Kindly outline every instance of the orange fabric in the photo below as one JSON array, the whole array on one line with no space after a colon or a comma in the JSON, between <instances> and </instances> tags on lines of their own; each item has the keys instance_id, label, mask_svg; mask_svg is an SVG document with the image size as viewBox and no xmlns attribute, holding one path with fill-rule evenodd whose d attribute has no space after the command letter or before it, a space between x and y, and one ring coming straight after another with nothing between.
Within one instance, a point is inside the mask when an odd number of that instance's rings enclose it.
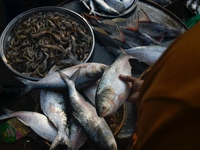
<instances>
[{"instance_id":1,"label":"orange fabric","mask_svg":"<svg viewBox=\"0 0 200 150\"><path fill-rule=\"evenodd\" d=\"M153 67L147 76L141 90L138 103L138 121L136 133L137 139L133 142L136 144L130 144L129 150L196 150L200 149L200 22L176 39L173 43ZM136 138L135 135L132 137Z\"/></svg>"}]
</instances>

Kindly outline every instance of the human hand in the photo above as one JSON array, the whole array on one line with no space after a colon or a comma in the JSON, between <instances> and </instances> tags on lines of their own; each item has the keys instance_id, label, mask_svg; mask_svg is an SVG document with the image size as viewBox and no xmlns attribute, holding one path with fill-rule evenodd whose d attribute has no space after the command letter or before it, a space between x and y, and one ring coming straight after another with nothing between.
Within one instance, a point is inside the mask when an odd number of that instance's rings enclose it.
<instances>
[{"instance_id":1,"label":"human hand","mask_svg":"<svg viewBox=\"0 0 200 150\"><path fill-rule=\"evenodd\" d=\"M132 84L130 93L128 98L127 101L131 102L135 102L137 101L140 89L144 81L139 78L131 77L133 76L128 76L120 74L119 77L120 79L126 82L130 82Z\"/></svg>"}]
</instances>

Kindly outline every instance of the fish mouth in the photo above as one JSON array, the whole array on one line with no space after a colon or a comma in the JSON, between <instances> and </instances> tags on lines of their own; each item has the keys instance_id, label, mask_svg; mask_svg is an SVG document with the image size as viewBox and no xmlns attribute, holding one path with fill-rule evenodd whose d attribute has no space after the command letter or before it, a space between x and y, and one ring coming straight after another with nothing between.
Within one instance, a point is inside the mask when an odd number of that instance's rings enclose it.
<instances>
[{"instance_id":1,"label":"fish mouth","mask_svg":"<svg viewBox=\"0 0 200 150\"><path fill-rule=\"evenodd\" d=\"M105 117L113 113L113 107L114 109L113 104L114 103L109 102L111 101L108 101L104 102L99 108L101 109L97 109L97 113L99 117Z\"/></svg>"}]
</instances>

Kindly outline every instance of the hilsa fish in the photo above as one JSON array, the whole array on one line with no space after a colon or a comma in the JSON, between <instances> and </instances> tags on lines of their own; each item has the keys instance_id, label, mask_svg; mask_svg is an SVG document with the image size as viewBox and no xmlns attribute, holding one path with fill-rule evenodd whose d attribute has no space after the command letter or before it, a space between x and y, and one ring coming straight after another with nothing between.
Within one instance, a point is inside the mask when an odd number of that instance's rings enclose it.
<instances>
[{"instance_id":1,"label":"hilsa fish","mask_svg":"<svg viewBox=\"0 0 200 150\"><path fill-rule=\"evenodd\" d=\"M131 55L137 59L138 61L143 62L150 66L151 66L156 63L159 58L160 58L167 48L163 46L155 45L151 45L149 46L145 46L133 47L129 49L125 49L125 52L129 55Z\"/></svg>"},{"instance_id":2,"label":"hilsa fish","mask_svg":"<svg viewBox=\"0 0 200 150\"><path fill-rule=\"evenodd\" d=\"M66 108L65 98L62 92L53 90L41 90L40 95L40 102L41 108L43 112L55 126L56 127L58 131L56 136L52 144L50 149L54 149L55 147L61 143L63 143L67 145L69 147L71 147L71 143L69 140L69 131L67 123L67 116L66 112L67 106Z\"/></svg>"},{"instance_id":3,"label":"hilsa fish","mask_svg":"<svg viewBox=\"0 0 200 150\"><path fill-rule=\"evenodd\" d=\"M104 118L102 118L97 115L95 107L94 107L86 101L83 97L76 89L73 81L69 79L69 77L61 72L60 73L60 74L62 78L65 82L68 87L69 97L70 105L72 109L72 114L77 121L82 125L88 136L94 142L102 149L109 150L117 150L117 145L114 137L111 130L106 122Z\"/></svg>"},{"instance_id":4,"label":"hilsa fish","mask_svg":"<svg viewBox=\"0 0 200 150\"><path fill-rule=\"evenodd\" d=\"M105 71L101 78L97 87L95 103L97 114L101 117L105 117L111 114L116 112L119 107L124 103L128 96L130 91L130 84L126 83L119 79L119 75L122 74L130 76L132 76L131 71L132 68L129 62L129 59L133 59L133 57L124 53L121 53L116 59Z\"/></svg>"},{"instance_id":5,"label":"hilsa fish","mask_svg":"<svg viewBox=\"0 0 200 150\"><path fill-rule=\"evenodd\" d=\"M48 118L44 115L40 113L27 111L11 111L4 108L1 108L6 114L0 116L0 120L8 119L11 118L15 117L19 119L22 123L29 127L38 135L46 140L50 142L53 142L55 138L57 133L57 129L56 128Z\"/></svg>"},{"instance_id":6,"label":"hilsa fish","mask_svg":"<svg viewBox=\"0 0 200 150\"><path fill-rule=\"evenodd\" d=\"M89 63L84 63L67 68L66 68L60 71L69 76L70 76L76 71L80 68L80 73L75 83L77 89L80 89L98 80L102 75L104 71L108 66L104 64L100 63L88 62ZM23 96L23 95L27 93L33 89L37 88L38 89L63 89L67 87L63 80L61 78L58 72L55 72L51 74L47 76L46 76L38 81L32 81L24 78L18 77L15 78L22 82L25 86L21 92L19 93L17 97Z\"/></svg>"},{"instance_id":7,"label":"hilsa fish","mask_svg":"<svg viewBox=\"0 0 200 150\"><path fill-rule=\"evenodd\" d=\"M121 13L114 8L109 5L103 0L93 0L94 2L95 3L96 3L99 9L108 14L117 15L119 15Z\"/></svg>"},{"instance_id":8,"label":"hilsa fish","mask_svg":"<svg viewBox=\"0 0 200 150\"><path fill-rule=\"evenodd\" d=\"M40 94L40 105L43 112L55 126L56 127L58 131L56 136L54 140L51 145L51 148L49 149L55 149L55 147L61 143L63 143L65 144L69 147L71 147L71 143L69 140L69 130L67 124L68 123L67 116L66 111L67 113L66 98L61 91L49 90L47 90L41 89ZM58 68L57 66L53 66L47 75L47 76L50 75L55 72Z\"/></svg>"}]
</instances>

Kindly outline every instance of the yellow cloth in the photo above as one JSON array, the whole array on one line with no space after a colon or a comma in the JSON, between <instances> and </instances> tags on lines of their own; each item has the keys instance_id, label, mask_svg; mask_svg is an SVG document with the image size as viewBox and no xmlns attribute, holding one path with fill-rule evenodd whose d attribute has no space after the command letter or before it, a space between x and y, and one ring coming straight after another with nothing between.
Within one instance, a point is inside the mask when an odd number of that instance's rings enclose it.
<instances>
[{"instance_id":1,"label":"yellow cloth","mask_svg":"<svg viewBox=\"0 0 200 150\"><path fill-rule=\"evenodd\" d=\"M176 39L163 55L152 68L146 78L141 90L138 103L138 122L136 132L132 137L136 140L130 144L128 149L135 150L200 150L200 23L197 23L195 26Z\"/></svg>"}]
</instances>

